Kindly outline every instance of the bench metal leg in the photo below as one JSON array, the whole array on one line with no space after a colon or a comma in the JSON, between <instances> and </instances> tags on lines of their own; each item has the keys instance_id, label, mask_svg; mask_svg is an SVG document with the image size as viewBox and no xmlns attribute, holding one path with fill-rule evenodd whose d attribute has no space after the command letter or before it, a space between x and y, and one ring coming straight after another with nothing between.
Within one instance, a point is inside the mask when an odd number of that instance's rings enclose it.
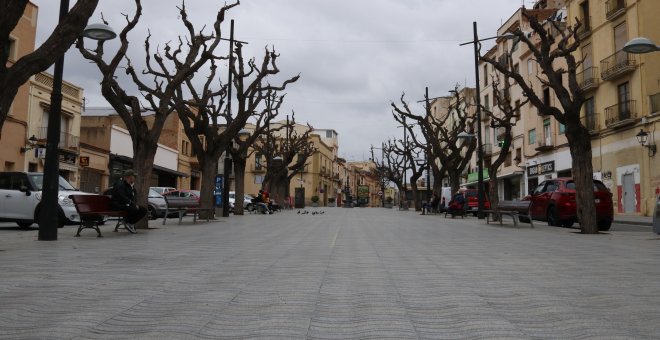
<instances>
[{"instance_id":1,"label":"bench metal leg","mask_svg":"<svg viewBox=\"0 0 660 340\"><path fill-rule=\"evenodd\" d=\"M117 223L115 227L114 232L118 232L118 230L122 224L125 229L125 222L123 217L119 217Z\"/></svg>"},{"instance_id":2,"label":"bench metal leg","mask_svg":"<svg viewBox=\"0 0 660 340\"><path fill-rule=\"evenodd\" d=\"M98 222L94 221L81 221L80 225L75 236L76 237L80 237L80 233L83 229L92 228L90 229L95 229L97 233L97 237L103 237L101 233L100 229L98 226Z\"/></svg>"}]
</instances>

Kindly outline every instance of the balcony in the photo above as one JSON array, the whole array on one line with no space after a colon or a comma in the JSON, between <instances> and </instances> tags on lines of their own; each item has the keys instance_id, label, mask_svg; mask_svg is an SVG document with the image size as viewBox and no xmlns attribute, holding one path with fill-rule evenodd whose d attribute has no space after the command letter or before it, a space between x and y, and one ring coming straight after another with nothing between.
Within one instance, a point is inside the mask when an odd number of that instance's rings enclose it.
<instances>
[{"instance_id":1,"label":"balcony","mask_svg":"<svg viewBox=\"0 0 660 340\"><path fill-rule=\"evenodd\" d=\"M606 119L605 123L607 127L615 129L629 125L634 124L637 118L637 113L635 109L635 104L636 104L634 100L630 100L606 108L605 111Z\"/></svg>"},{"instance_id":2,"label":"balcony","mask_svg":"<svg viewBox=\"0 0 660 340\"><path fill-rule=\"evenodd\" d=\"M635 55L626 52L621 50L606 58L601 61L601 79L606 80L614 79L618 77L629 73L635 70L637 63Z\"/></svg>"},{"instance_id":3,"label":"balcony","mask_svg":"<svg viewBox=\"0 0 660 340\"><path fill-rule=\"evenodd\" d=\"M498 63L504 67L507 68L509 65L509 55L505 53L505 54L502 55L498 57Z\"/></svg>"},{"instance_id":4,"label":"balcony","mask_svg":"<svg viewBox=\"0 0 660 340\"><path fill-rule=\"evenodd\" d=\"M606 16L607 20L611 21L617 18L626 12L626 1L624 0L607 0L606 3Z\"/></svg>"},{"instance_id":5,"label":"balcony","mask_svg":"<svg viewBox=\"0 0 660 340\"><path fill-rule=\"evenodd\" d=\"M591 25L591 21L590 17L586 17L588 18L579 18L579 19L582 24L578 29L576 33L579 39L582 40L587 38L591 35L592 31Z\"/></svg>"},{"instance_id":6,"label":"balcony","mask_svg":"<svg viewBox=\"0 0 660 340\"><path fill-rule=\"evenodd\" d=\"M592 134L597 133L600 129L600 125L598 119L598 113L591 113L582 117L582 123Z\"/></svg>"},{"instance_id":7,"label":"balcony","mask_svg":"<svg viewBox=\"0 0 660 340\"><path fill-rule=\"evenodd\" d=\"M590 67L581 72L576 75L576 79L578 83L579 88L584 92L586 92L597 88L599 86L598 67Z\"/></svg>"},{"instance_id":8,"label":"balcony","mask_svg":"<svg viewBox=\"0 0 660 340\"><path fill-rule=\"evenodd\" d=\"M71 151L77 153L79 150L79 137L66 132L60 132L60 140L58 145L58 149ZM38 132L38 136L37 136L40 141L47 141L47 131L48 127L41 127Z\"/></svg>"},{"instance_id":9,"label":"balcony","mask_svg":"<svg viewBox=\"0 0 660 340\"><path fill-rule=\"evenodd\" d=\"M547 137L543 139L539 139L535 148L536 151L544 152L545 151L550 151L554 149L553 140L552 142L552 137L548 136Z\"/></svg>"}]
</instances>

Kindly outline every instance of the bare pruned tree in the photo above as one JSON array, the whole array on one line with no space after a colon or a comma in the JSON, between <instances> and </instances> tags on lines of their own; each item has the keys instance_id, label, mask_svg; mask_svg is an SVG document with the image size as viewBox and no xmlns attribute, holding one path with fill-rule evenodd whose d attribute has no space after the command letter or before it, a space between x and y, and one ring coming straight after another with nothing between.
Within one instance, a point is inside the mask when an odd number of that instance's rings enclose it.
<instances>
[{"instance_id":1,"label":"bare pruned tree","mask_svg":"<svg viewBox=\"0 0 660 340\"><path fill-rule=\"evenodd\" d=\"M401 109L396 104L391 103L395 120L405 126L412 138L413 144L424 149L428 148L434 169L434 175L436 170L440 174L444 173L443 167L449 175L452 191L458 191L460 184L460 175L463 170L469 164L472 154L476 148L476 143L474 139L467 143L459 138L460 132L474 133L474 117L469 114L469 110L472 100L461 93L456 86L453 103L446 114L434 115L430 113L430 105L426 105L425 114L413 114L404 98L403 94L401 98ZM416 136L414 128L415 124L421 131L421 136ZM435 159L439 160L440 168L436 165ZM405 123L410 119L413 123ZM425 100L429 101L427 94ZM436 180L436 185L441 181Z\"/></svg>"},{"instance_id":2,"label":"bare pruned tree","mask_svg":"<svg viewBox=\"0 0 660 340\"><path fill-rule=\"evenodd\" d=\"M503 83L500 79L500 75L493 75L492 80L492 84L494 96L494 101L498 109L496 113L483 106L482 111L490 120L490 127L494 129L499 129L497 135L501 137L498 140L500 144L500 152L496 158L487 166L489 175L489 198L491 209L496 210L499 201L497 172L500 167L506 160L510 152L514 137L512 131L516 121L520 120L519 112L521 107L527 104L528 100L518 101L514 104L511 104L510 78L503 74ZM494 213L493 220L499 220L500 216ZM513 65L508 65L511 70Z\"/></svg>"},{"instance_id":3,"label":"bare pruned tree","mask_svg":"<svg viewBox=\"0 0 660 340\"><path fill-rule=\"evenodd\" d=\"M65 16L61 18L58 24L48 38L37 49L21 56L15 61L9 61L13 57L10 53L12 39L10 35L17 26L27 7L29 0L0 0L0 54L0 140L3 125L20 86L27 82L31 76L47 69L63 56L70 47L82 33L87 24L88 20L94 12L99 0L78 0Z\"/></svg>"},{"instance_id":4,"label":"bare pruned tree","mask_svg":"<svg viewBox=\"0 0 660 340\"><path fill-rule=\"evenodd\" d=\"M285 124L281 124L273 129L267 129L265 135L264 133L254 145L255 150L266 157L267 161L266 173L261 187L270 190L271 198L276 199L288 198L290 195L289 190L291 180L298 174L303 171L308 164L308 159L318 151L310 137L313 131L313 127L308 124L305 130L296 129L295 114L293 114L290 121L287 115L287 120ZM278 156L282 158L281 162L275 162L274 158ZM280 133L283 130L286 132L283 138Z\"/></svg>"},{"instance_id":5,"label":"bare pruned tree","mask_svg":"<svg viewBox=\"0 0 660 340\"><path fill-rule=\"evenodd\" d=\"M235 196L234 215L244 215L245 179L246 163L250 156L256 152L253 146L267 130L271 123L277 116L281 105L284 99L284 95L278 97L275 92L271 95L267 95L266 107L255 115L256 121L251 129L248 129L249 134L244 141L237 137L234 139L234 143L237 147L229 149L232 157L235 176Z\"/></svg>"},{"instance_id":6,"label":"bare pruned tree","mask_svg":"<svg viewBox=\"0 0 660 340\"><path fill-rule=\"evenodd\" d=\"M409 141L399 140L395 143L391 144L391 148L389 151L402 158L404 166L403 173L404 177L407 173L407 169L411 169L411 174L409 178L411 189L415 204L416 210L421 210L421 201L418 192L417 182L421 177L427 166L426 161L422 163L418 163L425 151L417 143ZM406 187L402 192L405 200ZM412 129L408 131L412 134Z\"/></svg>"},{"instance_id":7,"label":"bare pruned tree","mask_svg":"<svg viewBox=\"0 0 660 340\"><path fill-rule=\"evenodd\" d=\"M480 57L481 60L490 64L499 72L515 80L531 103L538 109L540 115L551 116L566 126L566 134L572 159L573 178L576 185L577 214L582 233L598 233L598 223L604 223L608 228L611 221L597 221L593 189L593 172L590 130L581 121L581 110L585 101L585 95L580 89L576 76L577 70L582 60L575 57L580 45L580 39L577 33L581 23L577 18L574 26L565 26L565 23L538 17L534 10L523 9L522 14L529 22L534 34L529 37L525 32L519 31L512 32L531 52L542 73L536 77L543 85L554 92L558 100L558 105L545 101L536 92L532 82L513 69L493 58Z\"/></svg>"},{"instance_id":8,"label":"bare pruned tree","mask_svg":"<svg viewBox=\"0 0 660 340\"><path fill-rule=\"evenodd\" d=\"M129 46L128 34L137 24L142 12L141 0L135 0L136 10L133 16L124 15L126 24L119 34L121 45L109 61L105 60L104 41L99 41L94 50L85 48L83 39L78 39L77 46L84 57L96 64L102 75L101 88L103 96L111 105L122 119L132 139L133 145L133 166L137 173L136 188L138 195L138 204L146 206L149 186L158 141L166 119L174 111L173 102L182 85L210 61L225 58L217 55L216 51L222 39L221 25L224 21L226 12L240 3L238 2L224 6L218 11L211 34L205 34L202 28L198 33L189 18L184 4L178 7L180 19L186 30L187 38L178 38L178 43L174 45L167 43L163 48L152 51L150 43L151 33L145 39L145 70L137 72L127 53ZM139 94L129 94L118 81L117 72L121 67L139 90ZM145 228L147 223L143 220L137 227ZM153 120L148 122L145 115L153 115ZM141 75L151 79L144 82Z\"/></svg>"}]
</instances>

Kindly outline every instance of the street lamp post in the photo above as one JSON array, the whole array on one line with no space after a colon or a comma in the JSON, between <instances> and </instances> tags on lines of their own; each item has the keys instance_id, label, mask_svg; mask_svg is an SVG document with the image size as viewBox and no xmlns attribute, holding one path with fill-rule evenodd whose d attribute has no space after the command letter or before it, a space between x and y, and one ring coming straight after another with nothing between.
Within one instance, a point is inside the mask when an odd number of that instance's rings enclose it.
<instances>
[{"instance_id":1,"label":"street lamp post","mask_svg":"<svg viewBox=\"0 0 660 340\"><path fill-rule=\"evenodd\" d=\"M484 189L483 166L483 148L482 137L481 114L480 89L479 70L480 42L482 41L500 38L510 39L516 37L512 34L508 34L501 36L496 36L482 39L478 39L477 26L476 20L473 24L473 41L459 44L460 47L469 44L473 44L474 48L475 72L476 109L475 117L477 122L477 149L478 187L477 191L478 199L478 208L477 215L479 219L484 219Z\"/></svg>"},{"instance_id":2,"label":"street lamp post","mask_svg":"<svg viewBox=\"0 0 660 340\"><path fill-rule=\"evenodd\" d=\"M64 58L64 53L56 62L54 66L53 83L51 95L51 108L49 114L48 121L46 151L43 176L42 195L39 216L37 216L39 227L38 236L38 240L46 241L57 240L57 228L60 217L58 200L59 188L59 147L61 127L62 93ZM101 24L95 24L87 27L83 32L83 36L97 40L106 40L113 39L116 35L109 26ZM69 0L61 0L60 4L59 21L62 22L69 10Z\"/></svg>"}]
</instances>

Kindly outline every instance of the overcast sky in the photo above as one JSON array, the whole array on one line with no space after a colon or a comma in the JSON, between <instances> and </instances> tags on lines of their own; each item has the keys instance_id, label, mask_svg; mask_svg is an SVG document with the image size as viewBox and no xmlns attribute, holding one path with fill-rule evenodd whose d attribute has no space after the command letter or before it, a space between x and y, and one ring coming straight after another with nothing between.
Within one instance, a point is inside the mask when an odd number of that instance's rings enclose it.
<instances>
[{"instance_id":1,"label":"overcast sky","mask_svg":"<svg viewBox=\"0 0 660 340\"><path fill-rule=\"evenodd\" d=\"M282 76L290 77L300 73L301 79L288 87L282 115L295 111L297 122L308 122L317 129L335 129L339 133L340 156L352 161L370 158L369 148L395 136L401 138L402 130L397 128L391 113L390 101L397 102L403 92L411 103L421 100L428 85L430 97L445 96L456 84L474 86L474 57L472 46L458 47L459 43L472 40L472 21L478 22L480 37L490 37L522 4L522 0L243 0L240 5L229 12L224 28L228 38L229 19L235 19L235 38L248 42L244 54L262 60L265 46L274 47L280 55L279 66ZM139 60L143 54L142 48L147 29L151 29L154 42L175 41L183 32L176 6L181 4L181 0L143 0L143 15L138 26L129 37L133 48L128 54ZM65 80L84 88L88 106L109 106L100 93L98 69L86 62L74 48L66 55ZM125 25L121 13L134 14L133 0L102 1L90 23L99 22L101 12L117 32ZM186 4L190 18L199 30L205 24L210 26L224 1L188 0ZM59 0L31 0L39 6L39 15L37 44L41 43L56 24ZM421 113L423 105L415 103L411 106ZM493 44L486 42L483 48L484 52ZM525 1L528 7L534 2Z\"/></svg>"}]
</instances>

